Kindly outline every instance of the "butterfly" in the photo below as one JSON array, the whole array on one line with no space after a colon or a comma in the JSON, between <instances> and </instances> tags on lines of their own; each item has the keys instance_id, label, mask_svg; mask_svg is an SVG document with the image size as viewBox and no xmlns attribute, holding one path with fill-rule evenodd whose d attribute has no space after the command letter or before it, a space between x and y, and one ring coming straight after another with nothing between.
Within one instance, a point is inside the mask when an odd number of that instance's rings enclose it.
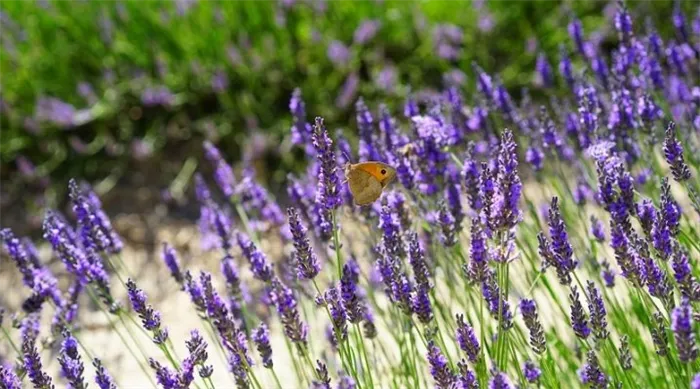
<instances>
[{"instance_id":1,"label":"butterfly","mask_svg":"<svg viewBox=\"0 0 700 389\"><path fill-rule=\"evenodd\" d=\"M381 162L369 161L355 164L349 163L345 164L345 176L356 205L361 206L369 205L380 197L383 190L396 176L396 171L393 167Z\"/></svg>"}]
</instances>

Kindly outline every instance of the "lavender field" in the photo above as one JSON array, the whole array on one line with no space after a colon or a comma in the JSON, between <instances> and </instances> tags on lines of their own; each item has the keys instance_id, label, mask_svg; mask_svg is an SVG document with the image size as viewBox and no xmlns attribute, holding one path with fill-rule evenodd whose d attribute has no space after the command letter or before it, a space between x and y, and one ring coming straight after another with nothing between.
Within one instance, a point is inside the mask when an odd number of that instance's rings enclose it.
<instances>
[{"instance_id":1,"label":"lavender field","mask_svg":"<svg viewBox=\"0 0 700 389\"><path fill-rule=\"evenodd\" d=\"M284 128L275 149L289 157L274 168L257 166L249 140L270 135L258 126L196 140L196 152L180 154L166 140L160 143L168 161L178 160L176 174L161 168L170 183L157 210L143 209L143 219L188 205L196 216L147 224L154 247L136 247L129 237L140 217L112 214L102 195L105 181L75 175L64 182L54 177L78 170L65 168L21 174L45 180L33 188L43 199L31 207L41 213L41 223L0 229L0 388L195 388L200 389L391 388L490 389L523 388L700 388L700 365L697 336L700 327L700 5L681 2L667 4L664 21L654 19L634 3L611 2L605 24L588 31L574 11L554 27L553 52L537 49L533 66L511 69L460 55L470 31L448 23L432 30L440 42L429 55L452 61L436 89L420 76L384 80L386 89L401 84L394 94L351 78L354 70L341 77L348 48L340 40L328 43L325 61L336 61L326 95L339 96L325 105L318 102L319 84L294 87L285 97ZM381 161L396 170L396 177L369 206L356 206L348 185L345 166L366 161ZM391 40L379 27L391 24L388 16L351 27L354 51L361 42ZM78 111L53 107L47 115L54 131L72 131ZM139 104L146 106L164 95L171 100L152 103L174 110L193 94L149 91ZM28 135L21 152L40 156L39 133ZM221 110L237 110L246 104L228 99L222 84ZM26 123L19 104L4 124ZM402 75L421 73L420 60L409 71L396 64ZM70 113L70 125L61 128L57 112ZM484 46L500 46L497 35ZM488 21L482 4L478 20ZM255 86L243 89L255 99ZM353 112L347 119L342 102Z\"/></svg>"}]
</instances>

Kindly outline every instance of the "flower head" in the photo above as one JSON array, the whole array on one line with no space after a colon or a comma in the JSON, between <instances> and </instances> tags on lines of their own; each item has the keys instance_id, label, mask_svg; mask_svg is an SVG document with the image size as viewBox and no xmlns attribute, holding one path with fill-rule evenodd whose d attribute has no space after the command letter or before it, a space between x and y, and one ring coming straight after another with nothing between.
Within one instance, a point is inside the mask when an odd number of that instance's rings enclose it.
<instances>
[{"instance_id":1,"label":"flower head","mask_svg":"<svg viewBox=\"0 0 700 389\"><path fill-rule=\"evenodd\" d=\"M479 343L478 336L472 327L464 321L464 317L461 313L456 315L457 323L456 336L458 345L467 355L468 360L473 363L477 362L480 356L481 349Z\"/></svg>"},{"instance_id":2,"label":"flower head","mask_svg":"<svg viewBox=\"0 0 700 389\"><path fill-rule=\"evenodd\" d=\"M456 378L448 365L447 360L438 346L432 341L427 344L428 352L427 357L431 373L435 381L436 388L441 389L450 389Z\"/></svg>"},{"instance_id":3,"label":"flower head","mask_svg":"<svg viewBox=\"0 0 700 389\"><path fill-rule=\"evenodd\" d=\"M542 373L540 369L531 361L526 361L523 366L522 370L526 380L530 383L537 383Z\"/></svg>"},{"instance_id":4,"label":"flower head","mask_svg":"<svg viewBox=\"0 0 700 389\"><path fill-rule=\"evenodd\" d=\"M269 331L267 327L263 322L253 331L252 338L255 343L263 363L263 366L267 368L273 368L272 353L272 349L270 343L270 336Z\"/></svg>"},{"instance_id":5,"label":"flower head","mask_svg":"<svg viewBox=\"0 0 700 389\"><path fill-rule=\"evenodd\" d=\"M61 371L72 389L83 389L87 387L87 385L84 381L83 376L84 367L78 351L78 345L77 341L70 333L66 333L63 341L58 360L61 366Z\"/></svg>"},{"instance_id":6,"label":"flower head","mask_svg":"<svg viewBox=\"0 0 700 389\"><path fill-rule=\"evenodd\" d=\"M679 359L685 363L690 363L694 361L698 358L698 350L693 327L693 311L688 299L684 298L679 306L674 309L671 316L671 328L673 332L676 345L678 349Z\"/></svg>"},{"instance_id":7,"label":"flower head","mask_svg":"<svg viewBox=\"0 0 700 389\"><path fill-rule=\"evenodd\" d=\"M675 122L670 121L666 130L663 150L667 163L670 165L673 176L676 181L680 182L688 180L691 178L691 173L687 164L685 163L683 153L683 147L676 137Z\"/></svg>"},{"instance_id":8,"label":"flower head","mask_svg":"<svg viewBox=\"0 0 700 389\"><path fill-rule=\"evenodd\" d=\"M302 223L296 208L289 207L287 211L289 222L289 227L292 235L294 246L294 257L297 269L297 276L301 279L313 279L320 272L320 264L310 245L307 235L307 229Z\"/></svg>"},{"instance_id":9,"label":"flower head","mask_svg":"<svg viewBox=\"0 0 700 389\"><path fill-rule=\"evenodd\" d=\"M528 299L522 299L519 306L526 326L528 328L530 335L530 344L534 352L541 355L546 349L546 343L543 328L537 313L537 309L534 300Z\"/></svg>"}]
</instances>

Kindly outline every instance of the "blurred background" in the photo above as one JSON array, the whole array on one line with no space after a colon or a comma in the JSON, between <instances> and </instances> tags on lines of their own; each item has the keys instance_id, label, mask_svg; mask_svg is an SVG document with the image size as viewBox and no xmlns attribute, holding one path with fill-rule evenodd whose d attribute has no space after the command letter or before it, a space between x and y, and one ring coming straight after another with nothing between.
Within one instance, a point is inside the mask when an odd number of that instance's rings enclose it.
<instances>
[{"instance_id":1,"label":"blurred background","mask_svg":"<svg viewBox=\"0 0 700 389\"><path fill-rule=\"evenodd\" d=\"M12 227L18 234L37 233L46 206L61 207L69 177L89 180L104 200L107 213L139 213L164 205L181 217L197 216L188 202L192 172L208 168L202 161L202 141L208 139L217 145L235 165L242 161L255 167L260 180L282 197L286 173L303 168L305 155L289 143L290 118L289 103L294 88L300 88L309 117L324 116L330 129L343 128L350 137L356 132L354 104L361 95L374 112L382 102L397 116L407 95L429 96L450 85L473 89L472 62L499 77L516 99L527 89L532 98L542 98L534 71L539 56L555 66L573 14L580 18L590 39L605 49L607 40L614 40L611 23L615 2L397 1L180 1L3 1L0 5L1 68L0 137L1 178L0 206L3 227ZM669 21L674 3L669 1L627 2L637 21L651 18L664 36L674 33ZM692 9L691 1L677 4Z\"/></svg>"}]
</instances>

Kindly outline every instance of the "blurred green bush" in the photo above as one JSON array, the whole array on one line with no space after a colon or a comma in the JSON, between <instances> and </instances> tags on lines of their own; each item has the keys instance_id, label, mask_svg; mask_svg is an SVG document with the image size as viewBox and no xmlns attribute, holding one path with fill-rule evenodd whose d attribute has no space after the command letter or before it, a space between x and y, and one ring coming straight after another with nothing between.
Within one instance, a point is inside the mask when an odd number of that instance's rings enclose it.
<instances>
[{"instance_id":1,"label":"blurred green bush","mask_svg":"<svg viewBox=\"0 0 700 389\"><path fill-rule=\"evenodd\" d=\"M110 1L2 2L1 109L2 140L0 148L3 181L48 187L53 180L62 187L69 176L88 178L118 177L146 159L162 180L172 180L188 155L199 156L202 138L213 139L234 160L242 157L245 141L253 132L265 143L277 145L286 137L291 121L288 105L293 88L300 86L309 116L323 115L330 126L354 129L354 101L361 95L373 106L379 100L396 109L408 93L443 87L446 77L471 89L473 60L490 73L497 74L516 97L522 87L531 87L535 60L539 52L546 52L553 67L557 64L559 45L568 41L567 25L574 14L582 20L587 33L599 34L615 3L586 2L327 1L222 1ZM671 1L634 4L635 13L669 21ZM281 162L268 172L273 181L281 179L294 164L283 146L271 148ZM657 27L671 29L667 22ZM5 194L13 188L5 185Z\"/></svg>"}]
</instances>

